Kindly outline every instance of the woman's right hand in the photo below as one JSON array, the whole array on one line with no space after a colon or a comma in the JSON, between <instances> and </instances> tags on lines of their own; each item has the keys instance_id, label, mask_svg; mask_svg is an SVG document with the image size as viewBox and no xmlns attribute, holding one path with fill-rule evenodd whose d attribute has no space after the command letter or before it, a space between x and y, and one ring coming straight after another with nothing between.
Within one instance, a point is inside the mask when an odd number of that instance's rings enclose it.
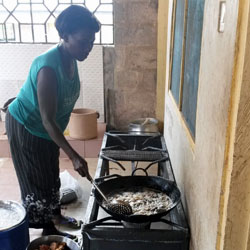
<instances>
[{"instance_id":1,"label":"woman's right hand","mask_svg":"<svg viewBox=\"0 0 250 250\"><path fill-rule=\"evenodd\" d=\"M91 177L89 173L88 166L88 162L87 164L86 160L76 153L71 159L75 170L76 171L83 177L85 177L89 180L91 180Z\"/></svg>"}]
</instances>

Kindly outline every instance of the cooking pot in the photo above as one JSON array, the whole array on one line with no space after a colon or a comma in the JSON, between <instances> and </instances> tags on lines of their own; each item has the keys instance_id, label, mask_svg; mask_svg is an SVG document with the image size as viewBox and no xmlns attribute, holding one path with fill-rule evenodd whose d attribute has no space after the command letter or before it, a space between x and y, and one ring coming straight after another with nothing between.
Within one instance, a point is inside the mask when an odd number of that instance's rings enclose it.
<instances>
[{"instance_id":1,"label":"cooking pot","mask_svg":"<svg viewBox=\"0 0 250 250\"><path fill-rule=\"evenodd\" d=\"M50 236L46 236L40 237L32 241L28 246L26 250L32 250L39 249L39 246L43 244L48 245L49 245L53 242L65 242L69 248L71 250L79 250L81 249L79 245L77 243L70 239L66 237L57 235L48 235Z\"/></svg>"},{"instance_id":2,"label":"cooking pot","mask_svg":"<svg viewBox=\"0 0 250 250\"><path fill-rule=\"evenodd\" d=\"M69 136L75 139L86 140L94 138L98 137L97 136L97 119L99 118L99 114L97 111L90 109L85 109L83 108L79 109L74 109L71 114L69 124Z\"/></svg>"},{"instance_id":3,"label":"cooking pot","mask_svg":"<svg viewBox=\"0 0 250 250\"><path fill-rule=\"evenodd\" d=\"M131 122L129 125L128 131L131 132L133 132L133 134L152 133L156 133L159 131L158 126L158 120L154 118L140 118L136 120Z\"/></svg>"},{"instance_id":4,"label":"cooking pot","mask_svg":"<svg viewBox=\"0 0 250 250\"><path fill-rule=\"evenodd\" d=\"M143 187L158 190L164 193L170 197L172 201L172 205L168 209L155 214L149 215L123 215L115 213L106 208L103 204L103 198L96 189L94 193L97 202L107 213L111 215L115 218L119 220L134 223L142 223L150 221L150 222L157 221L162 217L169 213L180 201L181 194L178 188L174 182L161 177L155 176L121 176L116 174L102 177L95 179L96 185L101 189L103 193L107 196L112 193L116 190L125 189L131 189L131 187Z\"/></svg>"},{"instance_id":5,"label":"cooking pot","mask_svg":"<svg viewBox=\"0 0 250 250\"><path fill-rule=\"evenodd\" d=\"M9 250L25 250L29 242L29 233L28 222L25 208L17 202L13 201L0 201L0 249Z\"/></svg>"}]
</instances>

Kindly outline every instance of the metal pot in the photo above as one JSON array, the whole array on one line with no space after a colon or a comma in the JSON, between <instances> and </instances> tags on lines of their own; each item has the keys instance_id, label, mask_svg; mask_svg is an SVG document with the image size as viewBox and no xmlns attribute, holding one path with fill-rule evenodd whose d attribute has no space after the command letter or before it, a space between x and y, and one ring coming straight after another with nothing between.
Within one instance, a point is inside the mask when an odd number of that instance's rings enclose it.
<instances>
[{"instance_id":1,"label":"metal pot","mask_svg":"<svg viewBox=\"0 0 250 250\"><path fill-rule=\"evenodd\" d=\"M129 176L109 175L111 176L106 176L99 178L95 180L96 184L102 191L106 197L110 193L120 189L128 189L132 187L143 187L150 188L161 191L166 194L171 198L173 203L171 207L167 210L160 212L156 214L148 215L123 215L115 213L106 208L103 204L103 198L96 189L94 193L97 202L107 213L111 215L118 220L135 223L142 223L150 221L150 222L157 221L162 217L169 213L180 201L181 194L178 188L174 182L161 177L155 176Z\"/></svg>"},{"instance_id":2,"label":"metal pot","mask_svg":"<svg viewBox=\"0 0 250 250\"><path fill-rule=\"evenodd\" d=\"M20 204L14 201L0 201L0 249L9 250L25 250L29 242L29 233L28 222L26 212L24 207Z\"/></svg>"},{"instance_id":3,"label":"metal pot","mask_svg":"<svg viewBox=\"0 0 250 250\"><path fill-rule=\"evenodd\" d=\"M46 236L40 237L32 241L28 246L26 250L32 250L39 249L38 247L43 244L49 245L50 244L53 242L65 242L69 248L71 250L80 250L81 248L77 243L70 239L66 237L57 235L48 235L50 236Z\"/></svg>"},{"instance_id":4,"label":"metal pot","mask_svg":"<svg viewBox=\"0 0 250 250\"><path fill-rule=\"evenodd\" d=\"M133 132L133 134L152 133L156 133L159 131L158 126L158 120L154 118L140 118L136 120L131 122L129 125L129 129L128 127L129 132Z\"/></svg>"}]
</instances>

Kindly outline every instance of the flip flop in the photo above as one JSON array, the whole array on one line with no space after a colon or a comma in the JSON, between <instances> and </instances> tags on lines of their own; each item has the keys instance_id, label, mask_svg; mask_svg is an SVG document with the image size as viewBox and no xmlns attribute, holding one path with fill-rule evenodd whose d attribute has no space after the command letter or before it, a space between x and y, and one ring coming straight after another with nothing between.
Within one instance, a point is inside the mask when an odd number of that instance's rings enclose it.
<instances>
[{"instance_id":1,"label":"flip flop","mask_svg":"<svg viewBox=\"0 0 250 250\"><path fill-rule=\"evenodd\" d=\"M83 223L83 221L81 220L77 220L74 218L67 216L63 216L62 220L59 220L59 223L56 219L54 222L56 225L61 225L69 227L67 228L76 229L80 229Z\"/></svg>"}]
</instances>

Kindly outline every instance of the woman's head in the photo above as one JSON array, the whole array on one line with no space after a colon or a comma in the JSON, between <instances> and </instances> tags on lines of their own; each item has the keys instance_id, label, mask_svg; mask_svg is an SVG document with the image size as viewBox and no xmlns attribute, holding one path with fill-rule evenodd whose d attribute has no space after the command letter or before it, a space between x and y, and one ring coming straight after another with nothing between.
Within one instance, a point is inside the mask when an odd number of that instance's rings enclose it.
<instances>
[{"instance_id":1,"label":"woman's head","mask_svg":"<svg viewBox=\"0 0 250 250\"><path fill-rule=\"evenodd\" d=\"M77 5L71 5L71 6L62 11L56 20L55 25L60 37L64 40L65 35L70 35L79 31L79 30L86 29L93 32L94 33L98 32L100 28L100 24L97 20L89 10L81 6Z\"/></svg>"},{"instance_id":2,"label":"woman's head","mask_svg":"<svg viewBox=\"0 0 250 250\"><path fill-rule=\"evenodd\" d=\"M78 5L72 5L63 11L62 11L56 20L55 25L60 37L64 40L64 45L67 50L71 55L73 57L80 61L84 60L87 57L93 46L93 43L95 39L95 33L99 31L100 25L98 21L90 11L83 7Z\"/></svg>"}]
</instances>

